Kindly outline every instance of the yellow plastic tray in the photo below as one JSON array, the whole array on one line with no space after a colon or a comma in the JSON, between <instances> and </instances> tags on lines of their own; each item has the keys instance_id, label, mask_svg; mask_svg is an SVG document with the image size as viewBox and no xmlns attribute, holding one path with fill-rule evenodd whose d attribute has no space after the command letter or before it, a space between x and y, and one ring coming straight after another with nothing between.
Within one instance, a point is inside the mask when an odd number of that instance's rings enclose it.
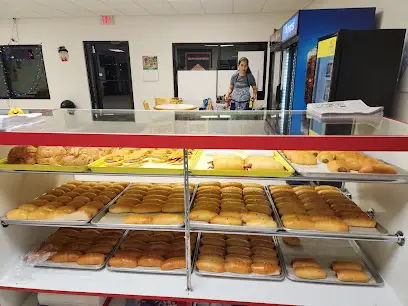
<instances>
[{"instance_id":1,"label":"yellow plastic tray","mask_svg":"<svg viewBox=\"0 0 408 306\"><path fill-rule=\"evenodd\" d=\"M288 177L293 175L295 171L291 166L277 151L273 151L273 155L276 160L281 163L286 170L281 171L259 170L220 170L208 169L206 160L207 156L205 153L206 152L202 153L200 159L196 163L194 167L191 167L191 173L197 175L220 176L230 176L253 177Z\"/></svg>"},{"instance_id":2,"label":"yellow plastic tray","mask_svg":"<svg viewBox=\"0 0 408 306\"><path fill-rule=\"evenodd\" d=\"M183 165L173 165L166 163L152 163L150 162L141 164L138 166L115 166L108 167L104 166L104 157L94 162L89 165L89 169L94 172L107 173L125 173L148 174L183 174ZM202 153L202 150L196 150L193 154L189 162L189 167L194 167L198 161Z\"/></svg>"},{"instance_id":3,"label":"yellow plastic tray","mask_svg":"<svg viewBox=\"0 0 408 306\"><path fill-rule=\"evenodd\" d=\"M34 164L36 165L18 164L9 164L7 163L7 159L0 159L0 170L9 170L28 171L32 171L65 172L87 172L89 168L88 169L88 165L82 166L60 166L42 165Z\"/></svg>"}]
</instances>

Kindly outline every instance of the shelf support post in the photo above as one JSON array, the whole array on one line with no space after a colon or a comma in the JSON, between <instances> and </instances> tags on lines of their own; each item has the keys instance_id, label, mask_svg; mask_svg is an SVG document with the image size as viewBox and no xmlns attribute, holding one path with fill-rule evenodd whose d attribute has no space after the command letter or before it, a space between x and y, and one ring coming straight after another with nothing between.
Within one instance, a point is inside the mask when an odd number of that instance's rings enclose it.
<instances>
[{"instance_id":1,"label":"shelf support post","mask_svg":"<svg viewBox=\"0 0 408 306\"><path fill-rule=\"evenodd\" d=\"M187 287L187 291L192 291L192 284L191 280L192 270L191 255L190 232L190 222L189 218L190 202L189 176L188 163L189 162L188 155L188 149L183 149L183 164L184 172L183 170L184 182L184 201L185 215L184 219L185 225L185 239L186 261Z\"/></svg>"}]
</instances>

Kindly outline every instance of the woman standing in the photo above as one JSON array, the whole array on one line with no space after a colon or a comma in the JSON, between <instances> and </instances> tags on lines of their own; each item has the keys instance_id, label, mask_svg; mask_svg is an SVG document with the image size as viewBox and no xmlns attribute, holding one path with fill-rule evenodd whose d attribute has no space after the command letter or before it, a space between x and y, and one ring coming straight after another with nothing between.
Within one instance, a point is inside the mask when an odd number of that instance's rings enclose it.
<instances>
[{"instance_id":1,"label":"woman standing","mask_svg":"<svg viewBox=\"0 0 408 306\"><path fill-rule=\"evenodd\" d=\"M231 102L230 109L233 110L246 110L250 109L249 104L251 97L254 101L257 99L257 90L255 78L254 78L248 65L250 63L246 57L242 57L238 63L238 70L232 77L230 82L230 86L227 94L225 97L226 102L229 103ZM252 87L253 91L252 97L250 91L250 87Z\"/></svg>"}]
</instances>

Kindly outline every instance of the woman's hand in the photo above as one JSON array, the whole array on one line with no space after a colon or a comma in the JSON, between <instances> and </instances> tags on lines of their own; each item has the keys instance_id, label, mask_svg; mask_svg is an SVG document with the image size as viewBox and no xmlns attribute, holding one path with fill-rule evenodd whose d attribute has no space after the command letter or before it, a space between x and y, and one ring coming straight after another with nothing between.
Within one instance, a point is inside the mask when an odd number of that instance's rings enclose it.
<instances>
[{"instance_id":1,"label":"woman's hand","mask_svg":"<svg viewBox=\"0 0 408 306\"><path fill-rule=\"evenodd\" d=\"M258 100L257 99L257 94L253 94L255 95L252 95L251 99L254 101Z\"/></svg>"}]
</instances>

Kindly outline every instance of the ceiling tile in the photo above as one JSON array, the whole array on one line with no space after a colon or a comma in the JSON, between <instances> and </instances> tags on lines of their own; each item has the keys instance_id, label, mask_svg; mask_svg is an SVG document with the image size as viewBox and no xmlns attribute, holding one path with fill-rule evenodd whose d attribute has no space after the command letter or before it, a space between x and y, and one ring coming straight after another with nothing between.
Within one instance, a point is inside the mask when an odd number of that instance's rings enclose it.
<instances>
[{"instance_id":1,"label":"ceiling tile","mask_svg":"<svg viewBox=\"0 0 408 306\"><path fill-rule=\"evenodd\" d=\"M86 9L98 15L123 15L123 12L119 11L108 5L98 0L67 0L70 2L76 5Z\"/></svg>"},{"instance_id":2,"label":"ceiling tile","mask_svg":"<svg viewBox=\"0 0 408 306\"><path fill-rule=\"evenodd\" d=\"M118 10L122 12L126 15L149 15L149 13L142 7L132 0L99 0Z\"/></svg>"},{"instance_id":3,"label":"ceiling tile","mask_svg":"<svg viewBox=\"0 0 408 306\"><path fill-rule=\"evenodd\" d=\"M263 11L264 13L281 12L296 11L304 8L314 1L312 0L268 0L264 7Z\"/></svg>"},{"instance_id":4,"label":"ceiling tile","mask_svg":"<svg viewBox=\"0 0 408 306\"><path fill-rule=\"evenodd\" d=\"M234 0L234 13L260 13L265 5L267 1L268 0Z\"/></svg>"},{"instance_id":5,"label":"ceiling tile","mask_svg":"<svg viewBox=\"0 0 408 306\"><path fill-rule=\"evenodd\" d=\"M153 15L176 15L177 13L173 7L171 6L167 0L135 0L136 2L148 12Z\"/></svg>"},{"instance_id":6,"label":"ceiling tile","mask_svg":"<svg viewBox=\"0 0 408 306\"><path fill-rule=\"evenodd\" d=\"M80 17L93 16L97 15L96 14L82 7L78 6L71 2L64 0L35 0L36 2L49 7L60 10L73 16Z\"/></svg>"},{"instance_id":7,"label":"ceiling tile","mask_svg":"<svg viewBox=\"0 0 408 306\"><path fill-rule=\"evenodd\" d=\"M205 12L201 4L200 0L168 0L171 6L180 14L204 14Z\"/></svg>"},{"instance_id":8,"label":"ceiling tile","mask_svg":"<svg viewBox=\"0 0 408 306\"><path fill-rule=\"evenodd\" d=\"M233 13L233 0L201 0L201 2L206 14L229 14Z\"/></svg>"}]
</instances>

